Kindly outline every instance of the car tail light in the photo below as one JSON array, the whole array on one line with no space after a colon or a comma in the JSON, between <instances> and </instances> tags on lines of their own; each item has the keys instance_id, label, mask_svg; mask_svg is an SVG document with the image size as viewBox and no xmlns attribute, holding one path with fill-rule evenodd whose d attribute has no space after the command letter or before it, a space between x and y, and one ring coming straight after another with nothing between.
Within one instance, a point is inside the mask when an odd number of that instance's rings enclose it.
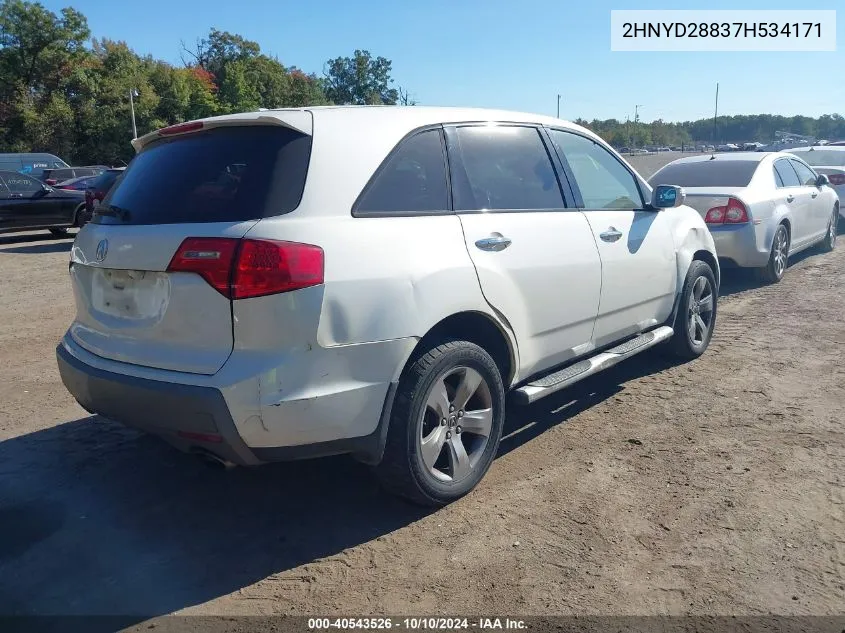
<instances>
[{"instance_id":1,"label":"car tail light","mask_svg":"<svg viewBox=\"0 0 845 633\"><path fill-rule=\"evenodd\" d=\"M55 179L49 178L45 180L45 184L52 186L57 184L58 181Z\"/></svg>"},{"instance_id":2,"label":"car tail light","mask_svg":"<svg viewBox=\"0 0 845 633\"><path fill-rule=\"evenodd\" d=\"M747 223L749 220L747 210L744 204L735 198L729 198L728 204L724 206L719 206L709 209L705 215L705 222L709 224L736 224Z\"/></svg>"},{"instance_id":3,"label":"car tail light","mask_svg":"<svg viewBox=\"0 0 845 633\"><path fill-rule=\"evenodd\" d=\"M216 238L187 238L182 243L168 266L168 272L190 272L198 274L223 295L232 299L241 299L285 292L321 284L324 280L324 258L322 249L316 246L290 242L250 239Z\"/></svg>"},{"instance_id":4,"label":"car tail light","mask_svg":"<svg viewBox=\"0 0 845 633\"><path fill-rule=\"evenodd\" d=\"M827 176L831 185L839 186L841 185L845 185L845 174L831 174Z\"/></svg>"}]
</instances>

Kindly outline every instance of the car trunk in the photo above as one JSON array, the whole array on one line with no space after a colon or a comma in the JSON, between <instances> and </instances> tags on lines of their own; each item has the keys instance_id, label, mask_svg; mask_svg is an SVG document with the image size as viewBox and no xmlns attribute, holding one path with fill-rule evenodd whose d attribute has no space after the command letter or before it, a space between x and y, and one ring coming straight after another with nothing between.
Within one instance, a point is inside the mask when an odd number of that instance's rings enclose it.
<instances>
[{"instance_id":1,"label":"car trunk","mask_svg":"<svg viewBox=\"0 0 845 633\"><path fill-rule=\"evenodd\" d=\"M710 209L716 207L726 206L731 197L743 202L744 187L688 187L684 189L686 195L684 204L694 209L704 218Z\"/></svg>"},{"instance_id":2,"label":"car trunk","mask_svg":"<svg viewBox=\"0 0 845 633\"><path fill-rule=\"evenodd\" d=\"M70 271L78 312L69 332L75 342L100 357L143 366L199 374L214 374L223 366L233 349L232 305L227 293L196 272L174 272L168 267L186 238L241 238L261 218L288 212L297 206L302 193L310 152L310 136L280 124L218 126L169 138L155 139L141 150L96 211L92 220L78 235L72 250ZM199 257L215 254L202 252Z\"/></svg>"}]
</instances>

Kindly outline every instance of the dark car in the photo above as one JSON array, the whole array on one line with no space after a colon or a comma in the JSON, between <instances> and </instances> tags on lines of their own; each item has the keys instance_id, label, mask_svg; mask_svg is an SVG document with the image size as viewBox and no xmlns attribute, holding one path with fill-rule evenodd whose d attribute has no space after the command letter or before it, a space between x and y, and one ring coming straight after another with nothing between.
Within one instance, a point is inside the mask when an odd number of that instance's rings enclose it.
<instances>
[{"instance_id":1,"label":"dark car","mask_svg":"<svg viewBox=\"0 0 845 633\"><path fill-rule=\"evenodd\" d=\"M91 166L93 167L69 167L50 169L45 169L42 174L41 179L47 184L52 186L64 181L79 177L92 176L97 176L107 169L106 167Z\"/></svg>"},{"instance_id":2,"label":"dark car","mask_svg":"<svg viewBox=\"0 0 845 633\"><path fill-rule=\"evenodd\" d=\"M66 235L68 228L84 224L90 216L86 211L84 192L64 189L55 189L28 175L12 171L0 171L0 233L29 230L49 229L54 235Z\"/></svg>"},{"instance_id":3,"label":"dark car","mask_svg":"<svg viewBox=\"0 0 845 633\"><path fill-rule=\"evenodd\" d=\"M40 180L43 178L43 172L48 169L63 168L69 167L66 162L54 155L46 153L0 153L0 171L10 171L22 173L32 176Z\"/></svg>"},{"instance_id":4,"label":"dark car","mask_svg":"<svg viewBox=\"0 0 845 633\"><path fill-rule=\"evenodd\" d=\"M93 212L94 206L103 200L118 178L126 168L112 168L105 171L95 178L86 190L86 208L89 213Z\"/></svg>"}]
</instances>

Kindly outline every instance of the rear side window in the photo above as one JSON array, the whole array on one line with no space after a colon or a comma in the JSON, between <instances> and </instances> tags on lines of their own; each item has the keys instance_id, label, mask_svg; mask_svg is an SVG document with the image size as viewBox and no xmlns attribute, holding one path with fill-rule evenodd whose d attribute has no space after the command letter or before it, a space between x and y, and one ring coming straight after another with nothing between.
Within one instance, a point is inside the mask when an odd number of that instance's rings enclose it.
<instances>
[{"instance_id":1,"label":"rear side window","mask_svg":"<svg viewBox=\"0 0 845 633\"><path fill-rule=\"evenodd\" d=\"M794 160L790 160L791 163L795 170L802 185L807 186L815 186L817 176L813 171L801 162Z\"/></svg>"},{"instance_id":2,"label":"rear side window","mask_svg":"<svg viewBox=\"0 0 845 633\"><path fill-rule=\"evenodd\" d=\"M353 210L353 215L362 216L370 214L444 212L448 210L448 199L445 158L442 134L440 129L424 131L404 140L391 155L363 192Z\"/></svg>"},{"instance_id":3,"label":"rear side window","mask_svg":"<svg viewBox=\"0 0 845 633\"><path fill-rule=\"evenodd\" d=\"M288 213L298 206L303 192L310 155L311 137L278 125L219 128L156 142L143 149L131 162L115 187L111 189L100 208L107 215L95 214L94 222L104 224L158 224L224 222L258 219Z\"/></svg>"},{"instance_id":4,"label":"rear side window","mask_svg":"<svg viewBox=\"0 0 845 633\"><path fill-rule=\"evenodd\" d=\"M528 126L462 126L456 129L457 149L461 164L453 170L453 193L455 210L539 210L564 208L565 204L549 155L537 129Z\"/></svg>"},{"instance_id":5,"label":"rear side window","mask_svg":"<svg viewBox=\"0 0 845 633\"><path fill-rule=\"evenodd\" d=\"M635 178L614 155L594 141L573 133L551 130L550 135L569 165L579 189L586 209L630 209L642 207L642 198Z\"/></svg>"},{"instance_id":6,"label":"rear side window","mask_svg":"<svg viewBox=\"0 0 845 633\"><path fill-rule=\"evenodd\" d=\"M784 187L789 187L800 186L800 182L796 174L794 169L790 166L789 161L785 159L775 161L774 166L776 173L780 176L781 186Z\"/></svg>"},{"instance_id":7,"label":"rear side window","mask_svg":"<svg viewBox=\"0 0 845 633\"><path fill-rule=\"evenodd\" d=\"M29 195L42 190L42 184L38 181L28 176L21 174L3 173L3 179L10 192L13 194Z\"/></svg>"}]
</instances>

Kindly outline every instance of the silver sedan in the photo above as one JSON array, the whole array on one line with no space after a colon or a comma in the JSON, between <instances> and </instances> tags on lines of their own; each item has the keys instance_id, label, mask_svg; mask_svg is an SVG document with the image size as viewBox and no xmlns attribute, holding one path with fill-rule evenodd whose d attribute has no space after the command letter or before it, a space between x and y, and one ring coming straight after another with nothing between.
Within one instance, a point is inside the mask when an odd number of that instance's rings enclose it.
<instances>
[{"instance_id":1,"label":"silver sedan","mask_svg":"<svg viewBox=\"0 0 845 633\"><path fill-rule=\"evenodd\" d=\"M679 159L658 170L649 180L649 185L677 185L684 188L686 195L685 204L696 209L704 219L713 237L719 258L727 265L756 268L764 281L779 282L786 270L788 257L818 244L827 251L835 248L840 200L825 174L818 174L804 161L788 152L742 152L697 156Z\"/></svg>"}]
</instances>

